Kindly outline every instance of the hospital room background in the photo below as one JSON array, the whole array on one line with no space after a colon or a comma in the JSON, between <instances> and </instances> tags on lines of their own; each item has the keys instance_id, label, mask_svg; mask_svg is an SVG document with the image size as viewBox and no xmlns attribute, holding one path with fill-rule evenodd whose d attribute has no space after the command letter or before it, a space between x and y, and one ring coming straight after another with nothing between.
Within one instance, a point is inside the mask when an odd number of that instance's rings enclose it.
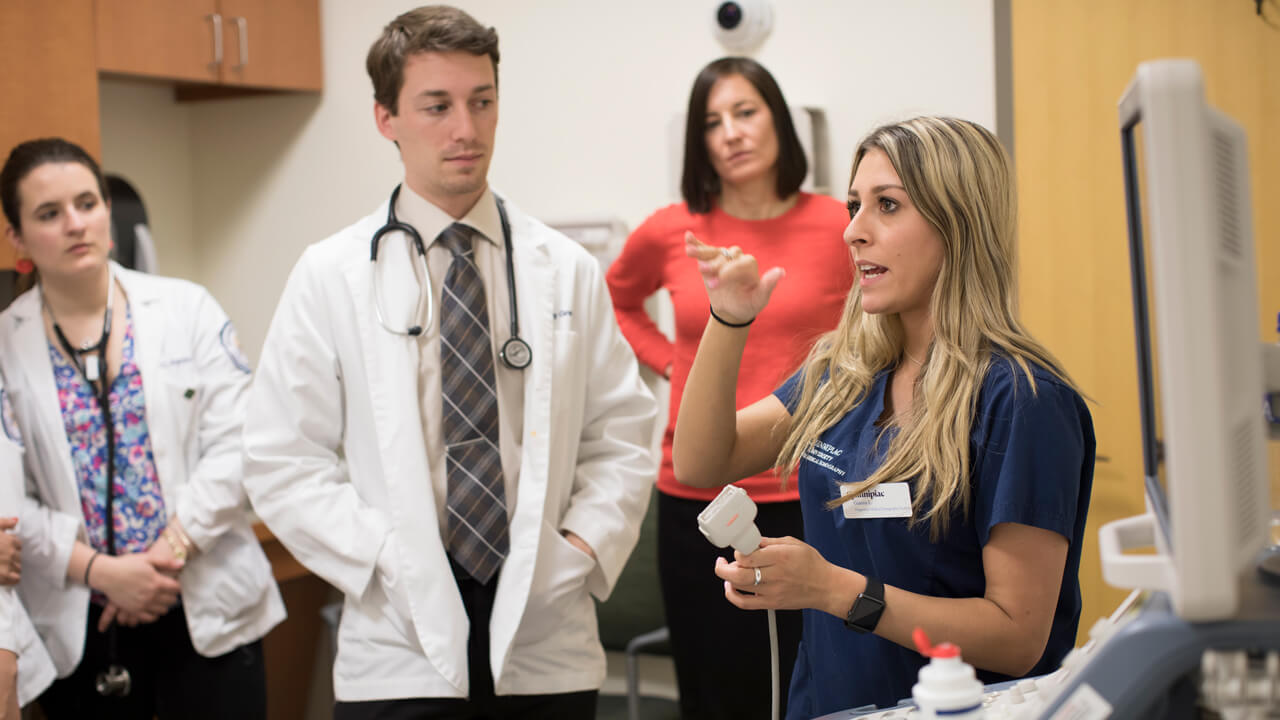
<instances>
[{"instance_id":1,"label":"hospital room background","mask_svg":"<svg viewBox=\"0 0 1280 720\"><path fill-rule=\"evenodd\" d=\"M1143 512L1141 451L1116 101L1141 60L1186 56L1201 62L1209 101L1243 126L1249 138L1261 340L1280 342L1280 132L1280 3L1275 0L900 0L773 0L773 30L750 54L774 72L792 107L816 109L817 190L843 198L853 147L866 130L920 112L960 116L992 128L1012 153L1018 176L1021 310L1028 327L1056 353L1090 400L1099 446L1088 537L1107 521ZM145 201L160 271L208 286L235 322L247 356L256 359L287 273L303 249L385 200L401 170L395 149L375 129L364 53L386 20L414 4L384 0L267 0L311 13L297 31L319 34L320 90L264 92L192 85L163 75L102 71L95 53L95 8L164 5L143 0L4 0L0 20L0 147L34 136L65 134L99 156L106 171L129 179ZM651 210L678 199L679 160L671 139L698 67L728 52L713 34L713 0L453 0L499 33L501 113L490 182L524 210L552 225L597 227L593 248L605 263ZM1103 582L1095 544L1084 549L1082 633L1125 596ZM277 547L275 558L292 619L319 608L314 582ZM291 671L294 697L305 697L313 674L296 667L271 667L273 686ZM1280 497L1280 443L1269 444L1273 503ZM306 703L285 703L272 697L272 717L305 717ZM665 409L666 383L647 375ZM13 268L12 252L0 248L0 268ZM667 311L659 300L651 308L662 324Z\"/></svg>"}]
</instances>

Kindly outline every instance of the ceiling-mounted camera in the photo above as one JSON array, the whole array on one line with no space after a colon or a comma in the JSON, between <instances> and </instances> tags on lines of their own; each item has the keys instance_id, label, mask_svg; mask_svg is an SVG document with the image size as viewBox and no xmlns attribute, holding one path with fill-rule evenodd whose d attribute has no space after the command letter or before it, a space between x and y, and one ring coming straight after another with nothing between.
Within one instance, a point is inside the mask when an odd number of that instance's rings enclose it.
<instances>
[{"instance_id":1,"label":"ceiling-mounted camera","mask_svg":"<svg viewBox=\"0 0 1280 720\"><path fill-rule=\"evenodd\" d=\"M712 19L712 27L717 40L728 50L736 52L744 52L758 47L772 30L773 20L773 9L769 0L723 0L715 4Z\"/></svg>"}]
</instances>

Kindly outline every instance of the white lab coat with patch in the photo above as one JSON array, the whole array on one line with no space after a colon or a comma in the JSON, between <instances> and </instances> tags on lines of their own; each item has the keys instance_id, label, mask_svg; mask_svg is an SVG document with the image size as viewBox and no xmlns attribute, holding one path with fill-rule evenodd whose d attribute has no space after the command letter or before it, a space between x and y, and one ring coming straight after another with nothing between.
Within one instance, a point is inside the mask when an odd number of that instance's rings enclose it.
<instances>
[{"instance_id":1,"label":"white lab coat with patch","mask_svg":"<svg viewBox=\"0 0 1280 720\"><path fill-rule=\"evenodd\" d=\"M0 648L14 652L18 660L17 691L19 706L25 706L37 698L56 678L55 667L14 587L0 587ZM0 515L11 517L19 516L22 506L23 488L22 441L6 391L0 386L0 422L3 426L3 432L0 436Z\"/></svg>"},{"instance_id":2,"label":"white lab coat with patch","mask_svg":"<svg viewBox=\"0 0 1280 720\"><path fill-rule=\"evenodd\" d=\"M245 429L246 485L256 511L296 558L345 594L333 679L337 700L357 701L410 697L467 697L469 687L467 654L468 620L440 535L419 407L417 340L385 331L375 315L369 240L387 216L385 202L375 213L306 250L292 272L271 325L252 390ZM522 450L515 507L510 523L510 551L500 572L490 627L491 668L498 695L565 693L599 688L606 671L592 596L605 600L635 544L657 468L649 446L657 405L640 379L634 354L617 329L600 266L581 246L506 203L512 231L520 330L532 349L532 364L525 369ZM381 289L392 324L414 307L418 290L407 271ZM409 261L402 242L384 242L379 267L404 268ZM594 562L561 536L562 529L580 535L598 555ZM494 329L503 341L508 329Z\"/></svg>"},{"instance_id":3,"label":"white lab coat with patch","mask_svg":"<svg viewBox=\"0 0 1280 720\"><path fill-rule=\"evenodd\" d=\"M134 333L134 357L143 381L148 432L167 513L175 515L199 550L181 571L182 601L193 646L202 655L212 658L259 639L285 617L285 610L266 558L252 530L243 489L241 435L249 370L225 313L204 288L187 281L138 273L112 265L129 303ZM62 416L42 316L40 290L38 286L18 298L0 317L0 366L25 446L26 494L17 530L24 543L23 576L18 589L61 678L71 673L80 662L84 646L90 590L83 584L66 581L66 570L74 542L86 538L80 493Z\"/></svg>"}]
</instances>

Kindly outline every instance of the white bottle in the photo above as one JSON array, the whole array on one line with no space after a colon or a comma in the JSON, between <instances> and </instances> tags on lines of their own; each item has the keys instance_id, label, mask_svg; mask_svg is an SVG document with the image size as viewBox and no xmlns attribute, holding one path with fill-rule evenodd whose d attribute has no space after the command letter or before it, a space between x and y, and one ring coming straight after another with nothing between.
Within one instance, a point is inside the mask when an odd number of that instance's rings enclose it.
<instances>
[{"instance_id":1,"label":"white bottle","mask_svg":"<svg viewBox=\"0 0 1280 720\"><path fill-rule=\"evenodd\" d=\"M983 705L984 685L976 678L974 668L961 660L959 647L945 642L935 647L931 645L923 630L917 628L912 637L921 654L931 658L930 663L919 670L918 681L912 688L912 697L920 711L922 719L931 720L941 717L947 720L977 720L985 717Z\"/></svg>"}]
</instances>

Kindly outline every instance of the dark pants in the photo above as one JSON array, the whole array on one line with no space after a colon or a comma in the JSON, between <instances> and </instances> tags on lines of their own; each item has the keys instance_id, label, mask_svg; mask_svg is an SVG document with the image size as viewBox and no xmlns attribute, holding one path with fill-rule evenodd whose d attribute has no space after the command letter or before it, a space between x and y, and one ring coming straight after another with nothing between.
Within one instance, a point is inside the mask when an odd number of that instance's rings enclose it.
<instances>
[{"instance_id":1,"label":"dark pants","mask_svg":"<svg viewBox=\"0 0 1280 720\"><path fill-rule=\"evenodd\" d=\"M535 720L594 720L598 690L561 694L496 696L490 667L489 626L497 584L496 576L487 584L479 583L451 561L453 570L469 620L468 656L470 691L469 698L418 698L355 702L336 702L333 720L494 720L512 718Z\"/></svg>"},{"instance_id":2,"label":"dark pants","mask_svg":"<svg viewBox=\"0 0 1280 720\"><path fill-rule=\"evenodd\" d=\"M739 610L725 599L723 581L714 574L716 556L733 561L733 548L716 548L698 531L696 517L709 503L658 493L658 558L663 598L680 697L681 715L684 720L769 718L771 698L770 659L767 612ZM777 611L780 681L780 707L785 713L787 692L802 632L801 611ZM764 537L803 536L803 524L799 502L759 503L756 524Z\"/></svg>"},{"instance_id":3,"label":"dark pants","mask_svg":"<svg viewBox=\"0 0 1280 720\"><path fill-rule=\"evenodd\" d=\"M129 695L122 697L103 697L95 689L95 679L109 664L108 634L96 630L102 607L90 603L85 651L81 662L70 676L55 681L39 698L40 706L48 720L80 720L88 717L97 720L189 720L220 720L226 718L266 720L266 679L260 640L214 658L201 657L193 648L181 604L155 622L131 628L117 628L117 663L128 670L133 685Z\"/></svg>"}]
</instances>

